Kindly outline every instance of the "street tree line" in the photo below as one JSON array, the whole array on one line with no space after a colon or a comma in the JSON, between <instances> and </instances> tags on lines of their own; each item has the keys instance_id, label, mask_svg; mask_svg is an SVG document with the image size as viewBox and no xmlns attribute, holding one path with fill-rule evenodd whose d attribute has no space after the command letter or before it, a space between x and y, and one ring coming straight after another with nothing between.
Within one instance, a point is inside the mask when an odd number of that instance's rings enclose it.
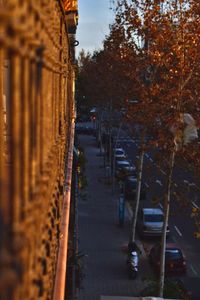
<instances>
[{"instance_id":1,"label":"street tree line","mask_svg":"<svg viewBox=\"0 0 200 300\"><path fill-rule=\"evenodd\" d=\"M83 94L86 105L95 105L100 109L110 108L125 109L126 122L131 125L138 124L141 132L140 155L138 170L138 181L135 210L132 229L131 241L135 241L135 229L139 204L142 175L144 153L149 146L146 141L145 136L152 135L151 145L159 148L168 160L166 191L164 197L164 208L165 216L162 240L162 254L159 289L158 293L161 298L163 295L166 234L170 208L172 179L174 164L177 157L183 157L187 160L195 162L195 171L198 175L200 171L200 164L199 147L197 135L197 129L200 123L200 105L199 101L200 81L200 2L192 0L173 0L169 1L161 0L119 0L113 8L115 13L115 21L110 27L110 32L104 41L102 50L97 51L92 54L81 52L78 60L77 83L77 98L78 106L83 104ZM186 136L186 129L188 125L185 120L190 117L194 128L192 138ZM197 228L200 232L200 223L196 220ZM198 212L195 211L195 216L198 221ZM136 99L133 104L129 99Z\"/></svg>"}]
</instances>

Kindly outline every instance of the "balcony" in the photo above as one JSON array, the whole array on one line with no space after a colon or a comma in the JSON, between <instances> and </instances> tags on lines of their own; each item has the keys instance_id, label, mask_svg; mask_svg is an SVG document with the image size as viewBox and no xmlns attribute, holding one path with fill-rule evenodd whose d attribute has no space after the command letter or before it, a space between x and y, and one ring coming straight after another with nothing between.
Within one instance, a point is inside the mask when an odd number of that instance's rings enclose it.
<instances>
[{"instance_id":1,"label":"balcony","mask_svg":"<svg viewBox=\"0 0 200 300\"><path fill-rule=\"evenodd\" d=\"M74 34L76 33L76 29L78 24L78 5L77 0L64 0L63 3L65 13L66 17L66 21L68 29L68 33L70 34Z\"/></svg>"}]
</instances>

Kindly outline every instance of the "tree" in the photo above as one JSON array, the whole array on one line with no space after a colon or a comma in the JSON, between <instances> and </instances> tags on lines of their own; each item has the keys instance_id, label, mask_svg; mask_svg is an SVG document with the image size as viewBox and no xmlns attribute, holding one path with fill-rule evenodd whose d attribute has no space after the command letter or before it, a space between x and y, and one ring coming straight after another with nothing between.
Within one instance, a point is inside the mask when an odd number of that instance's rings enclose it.
<instances>
[{"instance_id":1,"label":"tree","mask_svg":"<svg viewBox=\"0 0 200 300\"><path fill-rule=\"evenodd\" d=\"M162 257L159 296L163 295L165 253L166 227L168 222L171 187L171 181L176 149L175 145L182 135L184 128L181 120L184 113L191 113L195 118L198 113L196 101L196 96L199 92L199 80L197 71L199 67L199 45L198 41L199 33L199 22L198 25L195 18L198 14L199 5L192 1L177 0L172 2L151 0L147 1L129 1L124 0L119 2L117 10L121 26L124 26L126 38L133 44L141 61L136 66L134 77L138 85L137 92L140 101L140 105L135 105L129 112L129 116L133 115L137 117L137 122L155 125L154 130L157 134L157 139L156 143L168 150L169 156L169 170L167 180L167 187L165 197L165 218L162 242ZM170 133L169 128L174 124L178 129L175 137ZM154 120L154 124L148 121L149 117ZM194 88L196 95L192 96ZM148 107L148 116L146 113Z\"/></svg>"},{"instance_id":2,"label":"tree","mask_svg":"<svg viewBox=\"0 0 200 300\"><path fill-rule=\"evenodd\" d=\"M199 73L200 59L199 43L200 27L199 2L192 0L173 0L169 1L159 0L120 0L116 8L116 17L115 22L111 27L111 33L105 38L104 49L93 57L91 63L91 69L87 68L87 72L92 70L92 77L88 82L88 90L97 103L104 103L112 101L114 107L126 106L127 116L127 121L131 123L137 123L147 135L149 131L154 137L153 145L162 149L168 158L168 174L166 182L166 189L164 197L165 217L162 241L162 259L159 292L159 296L163 295L165 255L166 229L170 208L172 175L175 159L179 156L183 156L189 159L191 156L190 151L197 159L197 170L199 174L199 152L197 144L184 145L177 151L176 145L182 140L184 129L182 118L183 114L190 114L195 120L198 127L199 121L199 92L200 88ZM139 173L136 204L139 205L139 197L142 168L143 145L141 145ZM169 130L174 125L178 130L175 135ZM128 100L132 98L137 99L133 106ZM134 224L136 224L137 214L136 210ZM101 95L94 93L101 90Z\"/></svg>"}]
</instances>

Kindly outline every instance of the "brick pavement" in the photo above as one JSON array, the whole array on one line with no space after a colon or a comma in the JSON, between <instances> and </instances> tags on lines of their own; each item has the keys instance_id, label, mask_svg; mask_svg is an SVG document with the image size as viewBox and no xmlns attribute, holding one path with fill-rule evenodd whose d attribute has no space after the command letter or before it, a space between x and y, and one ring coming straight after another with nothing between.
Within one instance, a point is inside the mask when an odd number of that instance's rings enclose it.
<instances>
[{"instance_id":1,"label":"brick pavement","mask_svg":"<svg viewBox=\"0 0 200 300\"><path fill-rule=\"evenodd\" d=\"M103 159L99 154L99 150L97 147L95 138L93 136L79 135L79 143L84 149L87 162L86 165L86 176L88 181L87 192L87 199L79 199L78 208L79 238L79 251L83 252L88 257L84 257L84 272L85 276L83 282L83 289L81 289L78 296L78 300L93 300L100 299L100 295L121 296L138 296L141 290L144 286L144 282L142 281L142 277L148 275L149 271L144 257L140 259L139 277L135 280L129 280L126 265L126 255L122 248L127 245L130 223L126 214L124 228L118 227L118 200L119 196L116 192L113 196L111 187L105 183L105 178L106 174L103 165Z\"/></svg>"}]
</instances>

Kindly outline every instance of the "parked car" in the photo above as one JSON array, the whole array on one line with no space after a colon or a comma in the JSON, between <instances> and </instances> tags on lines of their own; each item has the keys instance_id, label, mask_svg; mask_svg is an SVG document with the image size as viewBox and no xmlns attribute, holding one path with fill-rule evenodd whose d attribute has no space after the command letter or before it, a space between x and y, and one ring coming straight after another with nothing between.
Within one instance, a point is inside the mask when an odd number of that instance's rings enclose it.
<instances>
[{"instance_id":1,"label":"parked car","mask_svg":"<svg viewBox=\"0 0 200 300\"><path fill-rule=\"evenodd\" d=\"M127 160L127 157L125 156L119 156L115 157L115 166L118 161L122 161Z\"/></svg>"},{"instance_id":2,"label":"parked car","mask_svg":"<svg viewBox=\"0 0 200 300\"><path fill-rule=\"evenodd\" d=\"M163 211L159 208L142 208L139 213L138 215L137 226L138 231L141 236L152 236L156 237L157 236L161 236L162 234L163 229L164 217ZM167 228L167 234L168 236L170 231L169 229L169 225Z\"/></svg>"},{"instance_id":3,"label":"parked car","mask_svg":"<svg viewBox=\"0 0 200 300\"><path fill-rule=\"evenodd\" d=\"M126 200L134 200L136 195L137 182L137 178L134 176L129 176L125 179L124 184L124 196ZM146 196L146 192L143 186L141 186L140 197L141 201L143 198L144 200Z\"/></svg>"},{"instance_id":4,"label":"parked car","mask_svg":"<svg viewBox=\"0 0 200 300\"><path fill-rule=\"evenodd\" d=\"M117 160L122 160L126 159L126 154L123 148L114 148L113 152L114 158L117 162Z\"/></svg>"},{"instance_id":5,"label":"parked car","mask_svg":"<svg viewBox=\"0 0 200 300\"><path fill-rule=\"evenodd\" d=\"M124 149L120 147L116 147L115 149L114 147L114 152L115 156L125 156L125 150Z\"/></svg>"},{"instance_id":6,"label":"parked car","mask_svg":"<svg viewBox=\"0 0 200 300\"><path fill-rule=\"evenodd\" d=\"M182 275L186 274L186 261L182 251L177 245L173 244L168 244L166 245L165 254L165 272L166 276L173 275ZM150 251L149 258L150 263L151 263L156 274L159 274L160 268L161 249L161 245L160 243L153 246Z\"/></svg>"},{"instance_id":7,"label":"parked car","mask_svg":"<svg viewBox=\"0 0 200 300\"><path fill-rule=\"evenodd\" d=\"M125 160L118 160L120 161L116 161L115 174L116 178L119 180L125 180L126 177L132 175L136 175L136 170L135 166L131 165L129 161Z\"/></svg>"}]
</instances>

